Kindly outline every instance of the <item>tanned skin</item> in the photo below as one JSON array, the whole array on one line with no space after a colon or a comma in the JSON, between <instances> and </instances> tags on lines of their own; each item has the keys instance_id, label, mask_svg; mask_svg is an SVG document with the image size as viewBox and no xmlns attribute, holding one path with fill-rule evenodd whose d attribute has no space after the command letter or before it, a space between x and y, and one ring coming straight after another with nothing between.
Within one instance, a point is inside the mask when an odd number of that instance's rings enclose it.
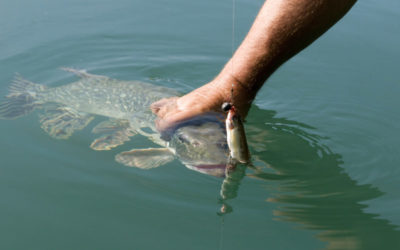
<instances>
[{"instance_id":1,"label":"tanned skin","mask_svg":"<svg viewBox=\"0 0 400 250\"><path fill-rule=\"evenodd\" d=\"M271 74L286 61L313 42L346 14L357 0L267 0L262 7L249 32L233 56L218 75L210 82L181 97L176 97L160 100L152 104L151 109L158 117L157 126L160 131L164 130L184 120L212 111L221 112L221 105L225 102L232 102L243 119L246 116L251 104L260 88ZM233 85L233 99L230 98Z\"/></svg>"}]
</instances>

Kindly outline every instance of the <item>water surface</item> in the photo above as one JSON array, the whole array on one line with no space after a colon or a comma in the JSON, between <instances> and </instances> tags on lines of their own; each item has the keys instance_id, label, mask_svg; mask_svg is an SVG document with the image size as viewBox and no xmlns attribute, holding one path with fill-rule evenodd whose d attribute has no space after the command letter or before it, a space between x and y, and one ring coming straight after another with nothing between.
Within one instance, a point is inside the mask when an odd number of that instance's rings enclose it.
<instances>
[{"instance_id":1,"label":"water surface","mask_svg":"<svg viewBox=\"0 0 400 250\"><path fill-rule=\"evenodd\" d=\"M110 151L96 152L88 147L96 136L90 133L92 126L76 133L68 140L54 140L40 128L36 112L12 121L0 121L1 136L0 201L0 249L299 249L400 249L399 148L400 110L398 65L400 37L399 21L400 3L394 0L375 1L365 0L357 3L347 16L322 37L279 69L261 90L247 119L246 128L254 163L262 172L242 168L228 188L228 198L221 201L220 192L223 179L205 175L187 169L177 160L159 168L148 171L122 166L114 161L115 154L125 150L155 146L143 137L135 137L129 143ZM4 97L16 71L31 81L54 87L76 80L75 76L57 69L64 66L86 69L91 72L125 80L140 80L172 88L185 93L211 80L219 71L231 55L232 2L163 0L67 1L51 1L3 0L0 10L0 94ZM245 35L263 1L237 1L235 36L236 46ZM221 216L219 212L222 204L229 208L230 213Z\"/></svg>"}]
</instances>

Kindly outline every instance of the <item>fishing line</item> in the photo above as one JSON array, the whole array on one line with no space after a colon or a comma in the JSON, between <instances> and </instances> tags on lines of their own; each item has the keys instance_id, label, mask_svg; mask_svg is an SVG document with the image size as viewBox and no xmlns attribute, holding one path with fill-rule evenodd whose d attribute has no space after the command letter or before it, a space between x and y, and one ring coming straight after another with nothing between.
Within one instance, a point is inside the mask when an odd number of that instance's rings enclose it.
<instances>
[{"instance_id":1,"label":"fishing line","mask_svg":"<svg viewBox=\"0 0 400 250\"><path fill-rule=\"evenodd\" d=\"M232 0L232 42L231 40L232 45L232 49L231 65L231 75L233 79L235 79L233 74L234 66L234 60L235 42L235 29L236 5L236 0ZM234 86L235 82L232 82L230 101L232 104L233 102L233 96Z\"/></svg>"},{"instance_id":2,"label":"fishing line","mask_svg":"<svg viewBox=\"0 0 400 250\"><path fill-rule=\"evenodd\" d=\"M232 49L231 54L232 52L231 63L231 74L232 78L234 78L233 74L234 60L233 60L235 48L235 16L236 4L236 0L232 0L232 42L231 40L232 45ZM224 229L224 215L222 214L221 216L220 233L219 249L221 250L223 249ZM232 82L231 93L230 99L230 103L233 103L233 96L234 86L235 82Z\"/></svg>"},{"instance_id":3,"label":"fishing line","mask_svg":"<svg viewBox=\"0 0 400 250\"><path fill-rule=\"evenodd\" d=\"M220 250L224 249L223 248L223 242L224 226L224 217L225 216L221 215L221 219L220 234L219 249Z\"/></svg>"},{"instance_id":4,"label":"fishing line","mask_svg":"<svg viewBox=\"0 0 400 250\"><path fill-rule=\"evenodd\" d=\"M236 0L232 0L232 58L234 53L235 39L235 18Z\"/></svg>"}]
</instances>

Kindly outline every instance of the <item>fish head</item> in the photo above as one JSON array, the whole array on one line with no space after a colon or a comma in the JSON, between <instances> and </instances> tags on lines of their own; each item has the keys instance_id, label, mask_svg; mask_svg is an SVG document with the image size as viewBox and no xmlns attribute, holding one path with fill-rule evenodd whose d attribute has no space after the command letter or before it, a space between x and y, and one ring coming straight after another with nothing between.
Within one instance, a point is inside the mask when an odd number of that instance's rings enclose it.
<instances>
[{"instance_id":1,"label":"fish head","mask_svg":"<svg viewBox=\"0 0 400 250\"><path fill-rule=\"evenodd\" d=\"M183 126L176 129L168 145L173 148L177 156L184 165L190 169L207 174L220 177L224 176L229 154L225 129L222 122L213 122L209 121L201 124Z\"/></svg>"},{"instance_id":2,"label":"fish head","mask_svg":"<svg viewBox=\"0 0 400 250\"><path fill-rule=\"evenodd\" d=\"M233 129L237 127L239 122L240 122L240 117L237 112L236 108L233 106L231 106L228 112L226 120L226 125L227 129Z\"/></svg>"}]
</instances>

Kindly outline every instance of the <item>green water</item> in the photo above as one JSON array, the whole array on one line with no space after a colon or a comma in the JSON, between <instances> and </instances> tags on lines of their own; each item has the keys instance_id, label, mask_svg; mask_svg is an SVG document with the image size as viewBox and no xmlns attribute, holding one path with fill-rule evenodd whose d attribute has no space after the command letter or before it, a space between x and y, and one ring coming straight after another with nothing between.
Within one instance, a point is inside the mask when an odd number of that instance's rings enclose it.
<instances>
[{"instance_id":1,"label":"green water","mask_svg":"<svg viewBox=\"0 0 400 250\"><path fill-rule=\"evenodd\" d=\"M0 249L400 249L400 183L399 129L400 117L400 82L398 73L400 52L400 3L396 0L373 1L364 0L358 2L348 15L322 37L279 69L261 90L247 119L246 128L254 164L262 168L263 173L255 173L250 169L239 172L229 200L221 201L220 192L223 179L205 175L188 169L177 160L162 167L147 171L123 166L114 161L114 154L137 147L149 147L153 144L143 137L134 137L131 142L110 151L94 151L88 147L96 136L90 133L92 126L76 133L68 140L54 140L41 129L36 112L15 120L0 120L1 150L0 181ZM134 0L51 1L3 0L0 5L0 94L4 97L16 71L31 81L54 87L74 81L76 77L57 69L63 66L86 69L91 72L125 80L141 80L187 92L211 80L219 71L231 55L232 1ZM246 33L263 2L236 0L236 47ZM219 210L224 202L232 212L220 217Z\"/></svg>"}]
</instances>

